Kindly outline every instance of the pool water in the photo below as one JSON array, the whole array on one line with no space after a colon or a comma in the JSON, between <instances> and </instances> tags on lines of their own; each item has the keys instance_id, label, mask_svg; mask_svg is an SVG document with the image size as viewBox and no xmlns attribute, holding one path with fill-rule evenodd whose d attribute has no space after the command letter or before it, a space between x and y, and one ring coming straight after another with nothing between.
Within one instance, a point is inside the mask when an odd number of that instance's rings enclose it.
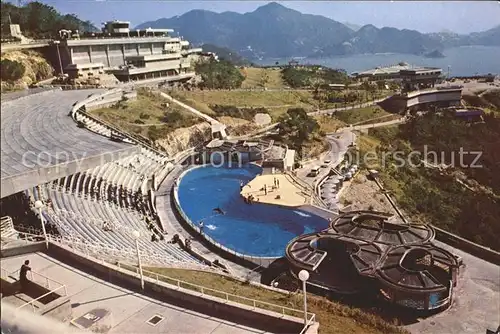
<instances>
[{"instance_id":1,"label":"pool water","mask_svg":"<svg viewBox=\"0 0 500 334\"><path fill-rule=\"evenodd\" d=\"M191 170L181 179L178 190L179 202L181 208L194 224L198 224L202 219L204 223L204 232L213 239L228 248L245 255L265 257L279 257L284 256L286 246L290 240L299 235L323 230L328 227L328 221L320 216L301 210L259 203L247 204L240 195L240 181L245 184L262 172L261 168L252 164L237 168L206 166ZM219 207L226 213L223 215L213 213L213 209Z\"/></svg>"}]
</instances>

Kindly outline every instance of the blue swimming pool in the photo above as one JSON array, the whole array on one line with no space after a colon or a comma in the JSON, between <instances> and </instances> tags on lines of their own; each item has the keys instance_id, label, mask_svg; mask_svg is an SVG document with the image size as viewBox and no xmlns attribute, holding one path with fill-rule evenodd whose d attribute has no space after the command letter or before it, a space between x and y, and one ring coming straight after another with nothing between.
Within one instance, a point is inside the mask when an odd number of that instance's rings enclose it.
<instances>
[{"instance_id":1,"label":"blue swimming pool","mask_svg":"<svg viewBox=\"0 0 500 334\"><path fill-rule=\"evenodd\" d=\"M322 230L328 227L328 221L321 217L305 211L258 203L250 205L245 203L240 195L240 182L248 182L261 172L261 167L250 164L239 168L219 167L208 166L196 168L188 172L180 181L178 192L180 207L195 225L202 220L204 221L204 233L228 248L246 255L266 257L277 257L284 256L285 247L291 239L301 234ZM213 214L213 209L219 207L226 213L223 215Z\"/></svg>"}]
</instances>

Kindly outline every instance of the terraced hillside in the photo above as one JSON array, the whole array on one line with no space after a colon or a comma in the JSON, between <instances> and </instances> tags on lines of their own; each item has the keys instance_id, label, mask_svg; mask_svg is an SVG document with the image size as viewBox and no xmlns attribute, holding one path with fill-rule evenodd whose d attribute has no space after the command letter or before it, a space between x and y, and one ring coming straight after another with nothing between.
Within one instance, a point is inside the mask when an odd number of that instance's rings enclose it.
<instances>
[{"instance_id":1,"label":"terraced hillside","mask_svg":"<svg viewBox=\"0 0 500 334\"><path fill-rule=\"evenodd\" d=\"M290 108L295 107L300 107L310 111L317 109L317 103L313 97L312 92L306 91L245 91L241 90L227 91L215 91L181 91L169 92L174 97L203 112L217 117L217 115L211 107L214 105L235 106L239 108L267 108L273 119L276 119Z\"/></svg>"}]
</instances>

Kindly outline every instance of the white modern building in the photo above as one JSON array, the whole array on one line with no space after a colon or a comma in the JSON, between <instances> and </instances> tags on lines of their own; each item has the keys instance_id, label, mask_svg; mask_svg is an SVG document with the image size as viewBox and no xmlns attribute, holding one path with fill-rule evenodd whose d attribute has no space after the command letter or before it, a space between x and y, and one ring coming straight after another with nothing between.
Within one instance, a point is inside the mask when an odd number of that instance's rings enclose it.
<instances>
[{"instance_id":1,"label":"white modern building","mask_svg":"<svg viewBox=\"0 0 500 334\"><path fill-rule=\"evenodd\" d=\"M202 52L201 48L190 48L189 42L179 37L172 37L173 29L155 29L133 30L129 28L130 23L125 21L111 21L103 24L102 33L88 33L81 35L76 32L61 34L61 40L59 46L59 51L64 72L72 72L72 76L81 77L87 76L88 72L79 71L80 68L88 69L90 64L99 64L99 69L103 68L105 72L113 74L121 81L152 79L162 79L169 81L187 80L194 76L193 63Z\"/></svg>"}]
</instances>

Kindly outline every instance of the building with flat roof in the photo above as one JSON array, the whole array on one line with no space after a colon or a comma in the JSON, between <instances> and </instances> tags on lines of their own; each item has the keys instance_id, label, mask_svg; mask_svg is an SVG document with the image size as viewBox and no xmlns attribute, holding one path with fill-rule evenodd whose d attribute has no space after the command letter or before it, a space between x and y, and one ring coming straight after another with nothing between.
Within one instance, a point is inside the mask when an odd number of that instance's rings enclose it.
<instances>
[{"instance_id":1,"label":"building with flat roof","mask_svg":"<svg viewBox=\"0 0 500 334\"><path fill-rule=\"evenodd\" d=\"M401 62L396 65L381 67L376 67L376 68L361 72L354 72L350 74L357 79L363 81L373 81L392 80L401 82L405 91L410 91L422 88L428 88L433 87L439 79L442 73L442 69L434 67L428 67L414 66L404 62Z\"/></svg>"},{"instance_id":2,"label":"building with flat roof","mask_svg":"<svg viewBox=\"0 0 500 334\"><path fill-rule=\"evenodd\" d=\"M189 42L179 37L171 37L172 29L155 29L131 30L127 21L110 21L103 24L102 32L81 34L65 30L60 33L61 39L58 44L58 51L60 55L63 71L74 77L80 77L85 75L84 71L89 68L89 64L102 64L104 71L115 75L119 80L124 81L151 79L165 79L165 81L179 81L188 80L195 75L192 64L203 50L199 48L190 48Z\"/></svg>"}]
</instances>

